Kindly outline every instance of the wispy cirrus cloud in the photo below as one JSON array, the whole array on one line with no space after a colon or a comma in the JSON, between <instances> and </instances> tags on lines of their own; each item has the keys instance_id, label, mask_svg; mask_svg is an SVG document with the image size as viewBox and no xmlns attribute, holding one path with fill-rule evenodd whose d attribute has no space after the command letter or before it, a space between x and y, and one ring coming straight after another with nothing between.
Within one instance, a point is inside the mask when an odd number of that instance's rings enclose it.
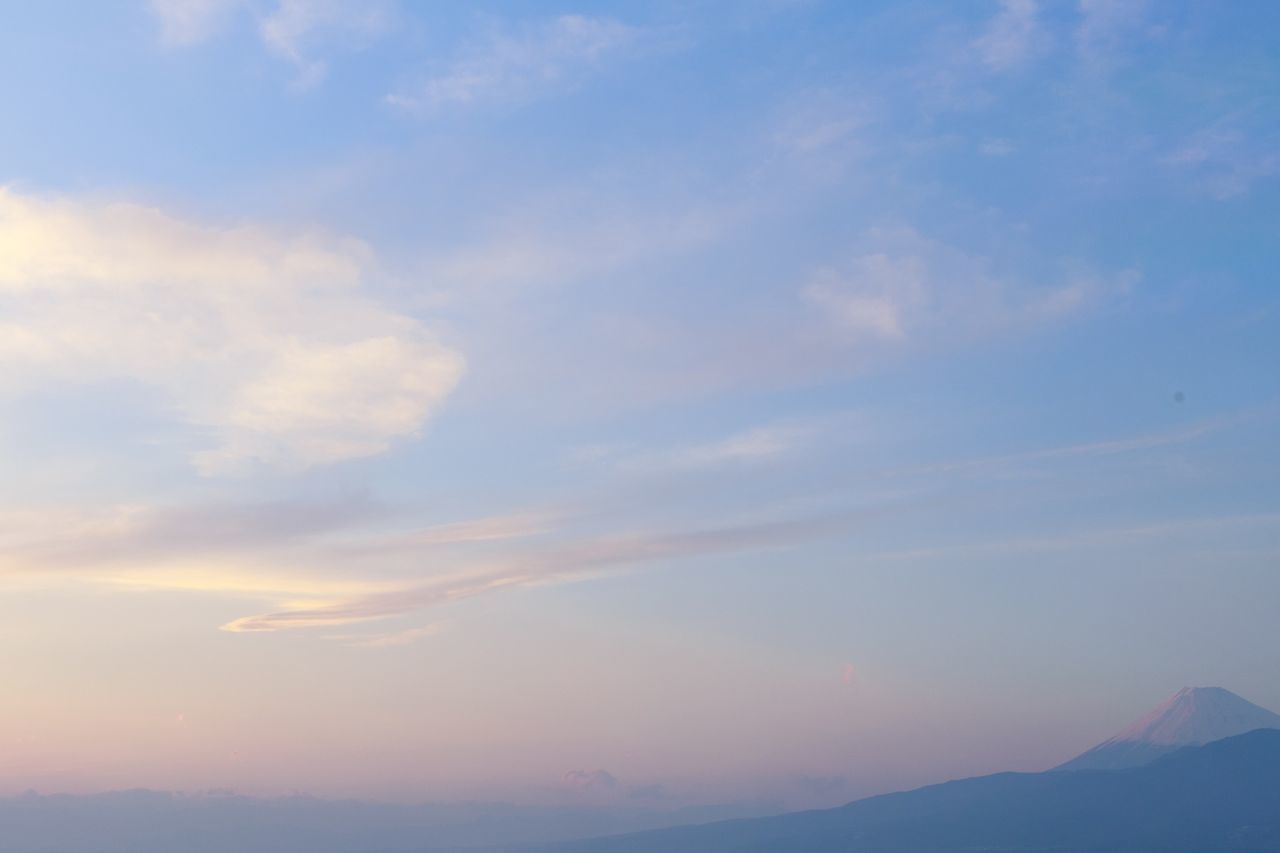
<instances>
[{"instance_id":1,"label":"wispy cirrus cloud","mask_svg":"<svg viewBox=\"0 0 1280 853\"><path fill-rule=\"evenodd\" d=\"M466 549L511 542L551 530L552 514L531 511L405 528L404 512L360 496L334 498L157 506L118 505L89 509L33 508L0 512L0 575L53 584L88 583L130 590L176 591L273 600L294 608L327 606L335 601L415 589L422 584L421 569L405 574L406 559L417 565L448 548L448 560L460 573L477 563Z\"/></svg>"},{"instance_id":2,"label":"wispy cirrus cloud","mask_svg":"<svg viewBox=\"0 0 1280 853\"><path fill-rule=\"evenodd\" d=\"M89 202L0 190L0 355L6 366L0 394L19 394L30 387L73 386L105 380L127 380L161 393L178 419L213 444L193 454L194 465L205 474L224 473L255 465L293 469L382 453L398 440L415 436L458 383L465 363L460 354L442 344L416 319L381 306L365 289L378 270L371 250L359 240L334 235L282 233L264 226L202 224L139 204Z\"/></svg>"},{"instance_id":3,"label":"wispy cirrus cloud","mask_svg":"<svg viewBox=\"0 0 1280 853\"><path fill-rule=\"evenodd\" d=\"M207 40L223 28L243 4L242 0L149 0L147 6L159 25L159 37L163 45L174 48L190 46Z\"/></svg>"},{"instance_id":4,"label":"wispy cirrus cloud","mask_svg":"<svg viewBox=\"0 0 1280 853\"><path fill-rule=\"evenodd\" d=\"M800 514L776 506L771 513L719 524L633 533L609 532L607 518L525 512L388 530L384 522L391 517L385 507L361 498L317 502L211 505L149 510L125 507L102 513L20 512L0 515L1 570L13 578L71 579L127 589L167 590L272 602L276 609L235 619L222 627L230 632L265 632L350 625L390 619L509 590L574 582L691 559L793 547L824 538L843 535L915 505L883 494L878 499L854 509L822 497L830 510ZM1207 421L1174 431L1038 449L1016 454L899 469L887 473L915 486L906 492L909 501L920 500L920 486L947 474L993 471L1003 478L1011 467L1144 452L1191 442L1236 421ZM370 648L409 644L438 630L429 627L384 632L332 635L329 639ZM606 532L588 532L603 521Z\"/></svg>"},{"instance_id":5,"label":"wispy cirrus cloud","mask_svg":"<svg viewBox=\"0 0 1280 853\"><path fill-rule=\"evenodd\" d=\"M583 463L603 463L624 472L667 475L780 460L811 450L836 437L846 437L863 426L863 418L853 413L839 413L777 420L740 429L715 439L648 451L628 451L620 448L588 447L576 455Z\"/></svg>"},{"instance_id":6,"label":"wispy cirrus cloud","mask_svg":"<svg viewBox=\"0 0 1280 853\"><path fill-rule=\"evenodd\" d=\"M487 35L438 72L387 96L387 103L410 112L427 113L446 107L467 105L487 101L510 101L530 99L562 86L572 86L576 78L589 72L606 57L635 42L642 31L610 18L575 15L562 15L550 20L516 27L494 26Z\"/></svg>"},{"instance_id":7,"label":"wispy cirrus cloud","mask_svg":"<svg viewBox=\"0 0 1280 853\"><path fill-rule=\"evenodd\" d=\"M386 32L393 17L386 2L368 2L352 3L341 0L281 0L275 8L257 21L259 37L268 51L292 64L298 70L295 85L304 88L318 83L327 73L327 62L316 55L326 52L336 42L349 46L363 44Z\"/></svg>"},{"instance_id":8,"label":"wispy cirrus cloud","mask_svg":"<svg viewBox=\"0 0 1280 853\"><path fill-rule=\"evenodd\" d=\"M1187 176L1212 197L1221 201L1247 195L1255 183L1280 176L1280 155L1276 142L1280 135L1268 128L1249 126L1249 115L1230 115L1218 120L1191 134L1161 160L1163 165Z\"/></svg>"},{"instance_id":9,"label":"wispy cirrus cloud","mask_svg":"<svg viewBox=\"0 0 1280 853\"><path fill-rule=\"evenodd\" d=\"M222 627L230 632L263 632L350 624L398 616L453 602L506 590L575 581L655 562L782 547L847 530L883 511L880 507L805 517L645 534L597 537L532 551L519 556L452 574L446 574L399 589L354 598L338 599L312 606L299 606L236 619Z\"/></svg>"},{"instance_id":10,"label":"wispy cirrus cloud","mask_svg":"<svg viewBox=\"0 0 1280 853\"><path fill-rule=\"evenodd\" d=\"M1232 423L1236 419L1224 418L1198 423L1182 429L1125 438L1077 444L1014 455L1012 458L1018 461L1028 461L1083 456L1109 455L1183 444L1193 441L1210 434Z\"/></svg>"},{"instance_id":11,"label":"wispy cirrus cloud","mask_svg":"<svg viewBox=\"0 0 1280 853\"><path fill-rule=\"evenodd\" d=\"M884 497L859 508L834 508L824 513L737 521L717 526L645 533L586 536L525 548L503 559L475 564L471 568L355 597L336 596L312 605L296 605L260 615L240 618L222 626L231 632L262 632L349 624L396 617L479 596L520 588L575 582L671 561L794 547L819 539L848 534L890 514L904 511L932 490L926 487L902 504L902 497ZM1010 455L899 469L891 473L907 482L925 483L940 474L993 471L1004 477L1010 468L1099 457L1135 454L1186 444L1239 422L1240 418L1204 421L1178 430L1042 448ZM1140 534L1168 528L1168 523L1124 528ZM945 549L912 549L903 555L945 553ZM1087 532L1086 537L1111 536L1107 530ZM1273 521L1275 516L1262 516L1261 521ZM1041 547L1038 539L1027 547Z\"/></svg>"},{"instance_id":12,"label":"wispy cirrus cloud","mask_svg":"<svg viewBox=\"0 0 1280 853\"><path fill-rule=\"evenodd\" d=\"M1001 0L1000 9L989 22L984 33L973 42L973 46L984 65L992 71L1001 72L1013 69L1026 63L1039 52L1048 39L1038 20L1038 5L1036 0Z\"/></svg>"},{"instance_id":13,"label":"wispy cirrus cloud","mask_svg":"<svg viewBox=\"0 0 1280 853\"><path fill-rule=\"evenodd\" d=\"M321 81L327 72L327 62L321 56L336 47L361 46L387 31L393 18L392 4L383 0L366 0L357 4L338 0L280 0L265 8L245 0L149 0L148 7L158 24L160 43L171 48L190 47L217 36L242 14L252 18L259 41L269 53L291 64L297 70L295 85L303 89Z\"/></svg>"},{"instance_id":14,"label":"wispy cirrus cloud","mask_svg":"<svg viewBox=\"0 0 1280 853\"><path fill-rule=\"evenodd\" d=\"M392 632L349 635L332 635L326 638L354 647L377 649L409 645L429 637L436 636L443 631L443 625L431 624Z\"/></svg>"},{"instance_id":15,"label":"wispy cirrus cloud","mask_svg":"<svg viewBox=\"0 0 1280 853\"><path fill-rule=\"evenodd\" d=\"M991 271L989 261L927 238L908 228L877 228L866 233L860 243L865 249L843 265L822 268L801 291L805 300L825 314L849 344L863 347L960 340L1008 331L1017 331L1076 313L1104 297L1128 289L1137 275L1130 271L1108 279L1080 276L1058 285L1024 284Z\"/></svg>"},{"instance_id":16,"label":"wispy cirrus cloud","mask_svg":"<svg viewBox=\"0 0 1280 853\"><path fill-rule=\"evenodd\" d=\"M1024 553L1043 553L1101 546L1116 547L1120 545L1159 541L1164 542L1183 536L1197 538L1206 533L1230 533L1243 534L1251 531L1272 534L1280 530L1280 513L1248 513L1236 515L1195 516L1125 525L1102 525L1056 534L962 542L923 548L911 548L874 555L879 558L910 560L917 559L952 558L965 554ZM1221 553L1221 546L1214 551Z\"/></svg>"},{"instance_id":17,"label":"wispy cirrus cloud","mask_svg":"<svg viewBox=\"0 0 1280 853\"><path fill-rule=\"evenodd\" d=\"M358 495L321 499L234 502L160 506L116 505L94 509L36 508L0 513L0 542L7 564L42 571L91 570L115 566L147 567L173 560L216 557L245 552L268 553L344 531L357 530L390 515L389 508L366 497Z\"/></svg>"},{"instance_id":18,"label":"wispy cirrus cloud","mask_svg":"<svg viewBox=\"0 0 1280 853\"><path fill-rule=\"evenodd\" d=\"M1080 17L1075 33L1077 51L1082 61L1096 70L1114 63L1126 40L1142 30L1147 20L1148 0L1079 0L1078 9Z\"/></svg>"},{"instance_id":19,"label":"wispy cirrus cloud","mask_svg":"<svg viewBox=\"0 0 1280 853\"><path fill-rule=\"evenodd\" d=\"M805 94L797 98L780 112L771 135L773 144L782 150L796 156L814 156L833 151L860 151L863 147L862 135L873 125L876 114L871 98L865 97L855 98L839 91L822 90Z\"/></svg>"},{"instance_id":20,"label":"wispy cirrus cloud","mask_svg":"<svg viewBox=\"0 0 1280 853\"><path fill-rule=\"evenodd\" d=\"M622 204L590 192L561 189L545 197L536 198L493 215L476 238L428 251L424 261L424 274L440 286L454 304L505 298L531 286L575 284L647 259L671 257L701 249L728 236L754 212L747 204L717 205L686 197L653 199L639 192L629 195Z\"/></svg>"},{"instance_id":21,"label":"wispy cirrus cloud","mask_svg":"<svg viewBox=\"0 0 1280 853\"><path fill-rule=\"evenodd\" d=\"M361 554L419 551L437 546L456 545L468 545L524 539L552 531L563 514L553 510L528 510L510 513L436 524L404 532L397 532L373 538L346 543L341 547L346 553Z\"/></svg>"},{"instance_id":22,"label":"wispy cirrus cloud","mask_svg":"<svg viewBox=\"0 0 1280 853\"><path fill-rule=\"evenodd\" d=\"M717 442L687 448L677 451L670 456L670 462L678 467L700 467L720 464L773 458L790 452L812 437L814 431L811 426L797 423L756 427L730 436Z\"/></svg>"},{"instance_id":23,"label":"wispy cirrus cloud","mask_svg":"<svg viewBox=\"0 0 1280 853\"><path fill-rule=\"evenodd\" d=\"M1249 419L1253 415L1240 415L1206 420L1176 429L1111 439L1040 448L996 456L957 460L932 465L918 466L911 470L918 473L946 473L1001 468L1076 458L1101 457L1140 452L1187 444Z\"/></svg>"}]
</instances>

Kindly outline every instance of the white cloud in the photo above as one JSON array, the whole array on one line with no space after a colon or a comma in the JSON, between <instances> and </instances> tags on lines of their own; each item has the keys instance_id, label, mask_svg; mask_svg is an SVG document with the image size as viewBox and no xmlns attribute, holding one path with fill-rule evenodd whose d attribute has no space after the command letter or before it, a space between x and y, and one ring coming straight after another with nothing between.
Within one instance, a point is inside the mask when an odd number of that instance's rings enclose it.
<instances>
[{"instance_id":1,"label":"white cloud","mask_svg":"<svg viewBox=\"0 0 1280 853\"><path fill-rule=\"evenodd\" d=\"M512 589L578 581L656 562L787 546L852 528L872 515L869 510L854 510L830 515L729 525L672 532L596 537L517 554L505 560L480 564L449 574L440 574L415 584L353 596L334 596L311 602L290 602L275 612L238 618L221 627L229 632L265 632L342 625L393 617L454 602Z\"/></svg>"},{"instance_id":2,"label":"white cloud","mask_svg":"<svg viewBox=\"0 0 1280 853\"><path fill-rule=\"evenodd\" d=\"M0 191L0 358L6 366L0 392L11 395L45 385L70 385L108 379L131 380L161 392L179 419L207 433L214 446L195 454L196 467L209 474L256 463L295 468L381 453L396 440L416 435L461 378L462 356L442 345L415 319L381 307L363 289L376 270L369 248L355 239L280 234L255 226L218 227L184 221L153 208L121 203L87 203Z\"/></svg>"},{"instance_id":3,"label":"white cloud","mask_svg":"<svg viewBox=\"0 0 1280 853\"><path fill-rule=\"evenodd\" d=\"M1140 29L1145 24L1147 0L1079 0L1080 23L1076 31L1077 48L1082 58L1088 63L1095 66L1108 64L1125 39Z\"/></svg>"},{"instance_id":4,"label":"white cloud","mask_svg":"<svg viewBox=\"0 0 1280 853\"><path fill-rule=\"evenodd\" d=\"M741 207L699 205L682 198L661 203L629 197L626 210L602 204L588 193L566 192L547 202L532 205L498 217L490 232L473 242L452 245L428 256L424 269L432 281L439 281L453 299L485 297L530 285L563 284L589 278L646 259L698 250L724 237L752 212Z\"/></svg>"},{"instance_id":5,"label":"white cloud","mask_svg":"<svg viewBox=\"0 0 1280 853\"><path fill-rule=\"evenodd\" d=\"M1050 447L991 457L959 460L941 464L921 466L914 469L914 473L946 473L984 469L994 469L1039 462L1081 457L1104 456L1138 452L1188 443L1233 424L1238 418L1222 418L1200 422L1184 429L1078 444Z\"/></svg>"},{"instance_id":6,"label":"white cloud","mask_svg":"<svg viewBox=\"0 0 1280 853\"><path fill-rule=\"evenodd\" d=\"M564 15L519 32L498 30L437 75L429 77L407 90L389 95L387 101L398 107L417 112L426 112L446 106L468 104L484 100L505 100L532 97L552 87L564 84L571 75L582 72L636 38L638 30L614 20L577 15Z\"/></svg>"},{"instance_id":7,"label":"white cloud","mask_svg":"<svg viewBox=\"0 0 1280 853\"><path fill-rule=\"evenodd\" d=\"M305 87L319 82L327 71L327 64L313 55L319 44L333 40L335 36L344 41L363 41L380 34L389 26L390 14L384 3L362 1L355 3L338 0L281 0L273 11L259 19L258 32L265 47L274 54L292 63L298 70L297 85Z\"/></svg>"},{"instance_id":8,"label":"white cloud","mask_svg":"<svg viewBox=\"0 0 1280 853\"><path fill-rule=\"evenodd\" d=\"M1082 277L1057 285L1022 285L994 274L985 260L925 238L910 229L873 229L864 237L865 250L844 265L819 270L802 292L805 299L824 313L843 333L847 343L863 346L929 342L971 338L1008 330L1018 330L1071 314L1093 302L1104 293L1127 287L1134 276L1126 273L1110 283Z\"/></svg>"},{"instance_id":9,"label":"white cloud","mask_svg":"<svg viewBox=\"0 0 1280 853\"><path fill-rule=\"evenodd\" d=\"M777 128L773 135L774 144L783 150L794 155L811 155L829 151L859 151L862 147L857 133L872 123L873 111L871 105L838 92L824 90L804 94L784 110L777 120Z\"/></svg>"},{"instance_id":10,"label":"white cloud","mask_svg":"<svg viewBox=\"0 0 1280 853\"><path fill-rule=\"evenodd\" d=\"M925 302L924 269L921 259L916 257L893 257L880 252L856 257L849 268L842 270L827 269L820 271L805 291L806 297L831 315L839 325L856 337L896 340L904 337L905 315L915 311Z\"/></svg>"},{"instance_id":11,"label":"white cloud","mask_svg":"<svg viewBox=\"0 0 1280 853\"><path fill-rule=\"evenodd\" d=\"M845 141L860 124L859 119L842 116L832 116L806 125L794 124L783 129L777 136L777 142L781 147L799 153L807 153L817 151Z\"/></svg>"},{"instance_id":12,"label":"white cloud","mask_svg":"<svg viewBox=\"0 0 1280 853\"><path fill-rule=\"evenodd\" d=\"M1166 543L1183 536L1196 536L1203 532L1228 531L1237 537L1251 527L1273 532L1280 523L1280 514L1270 513L1187 517L1124 525L1097 525L1055 535L1031 536L983 541L957 542L934 547L914 548L878 553L877 558L900 559L922 559L943 558L951 560L962 554L1005 553L1026 553L1066 551L1100 545L1113 549L1126 543L1147 541ZM1222 548L1216 548L1213 553L1220 558Z\"/></svg>"},{"instance_id":13,"label":"white cloud","mask_svg":"<svg viewBox=\"0 0 1280 853\"><path fill-rule=\"evenodd\" d=\"M328 637L350 646L360 648L382 648L404 646L425 638L437 635L442 631L442 625L432 624L425 626L384 633L357 635L344 635Z\"/></svg>"},{"instance_id":14,"label":"white cloud","mask_svg":"<svg viewBox=\"0 0 1280 853\"><path fill-rule=\"evenodd\" d=\"M362 528L367 521L390 517L386 508L355 497L337 500L151 508L123 505L90 512L67 509L0 512L0 569L16 582L92 581L124 589L180 591L274 602L275 611L241 618L222 626L232 632L262 632L344 625L397 617L467 599L520 588L581 581L670 561L789 547L823 537L846 534L893 512L899 499L799 516L739 518L731 524L639 533L572 534L475 555L462 548L445 555L435 549L441 542L468 545L524 536L515 514L419 528L418 534ZM887 476L934 480L941 475L986 473L1003 482L1009 471L1045 464L1075 464L1085 458L1140 453L1185 444L1257 414L1204 422L1180 431L1141 435L886 471ZM410 643L437 630L427 628L374 634L329 635L328 639L372 647Z\"/></svg>"},{"instance_id":15,"label":"white cloud","mask_svg":"<svg viewBox=\"0 0 1280 853\"><path fill-rule=\"evenodd\" d=\"M630 472L667 473L770 461L802 452L833 433L847 431L856 420L847 414L823 417L790 419L747 428L713 441L651 452L628 454L599 449L582 457L585 462L608 461L617 468Z\"/></svg>"},{"instance_id":16,"label":"white cloud","mask_svg":"<svg viewBox=\"0 0 1280 853\"><path fill-rule=\"evenodd\" d=\"M371 541L355 542L343 547L347 553L366 553L418 552L434 547L500 542L534 537L552 530L560 515L551 511L524 511L432 525L424 528L380 537Z\"/></svg>"},{"instance_id":17,"label":"white cloud","mask_svg":"<svg viewBox=\"0 0 1280 853\"><path fill-rule=\"evenodd\" d=\"M264 501L166 506L114 505L90 509L64 507L0 512L0 546L13 568L25 564L40 572L113 566L144 567L175 557L182 559L209 554L226 555L262 550L276 551L288 545L378 519L387 512L383 506L362 497L297 501Z\"/></svg>"},{"instance_id":18,"label":"white cloud","mask_svg":"<svg viewBox=\"0 0 1280 853\"><path fill-rule=\"evenodd\" d=\"M160 25L160 42L170 47L193 46L217 35L239 14L253 15L258 36L264 48L274 55L292 64L297 70L296 86L307 87L319 82L327 72L327 63L316 55L336 45L358 45L386 31L391 19L390 5L382 0L363 0L357 3L340 0L280 0L264 12L246 0L149 0L149 9Z\"/></svg>"},{"instance_id":19,"label":"white cloud","mask_svg":"<svg viewBox=\"0 0 1280 853\"><path fill-rule=\"evenodd\" d=\"M1037 20L1038 9L1035 0L1001 0L1001 9L990 21L984 34L974 41L973 45L983 63L993 71L1005 71L1022 65L1034 55L1043 43L1044 37Z\"/></svg>"},{"instance_id":20,"label":"white cloud","mask_svg":"<svg viewBox=\"0 0 1280 853\"><path fill-rule=\"evenodd\" d=\"M203 42L217 33L225 25L232 15L242 4L243 0L149 0L148 7L160 25L160 39L163 44L170 47L183 47Z\"/></svg>"},{"instance_id":21,"label":"white cloud","mask_svg":"<svg viewBox=\"0 0 1280 853\"><path fill-rule=\"evenodd\" d=\"M788 452L810 435L811 430L801 425L776 425L754 428L712 444L688 449L681 456L691 464L700 465L711 465L724 462L745 461L775 457Z\"/></svg>"},{"instance_id":22,"label":"white cloud","mask_svg":"<svg viewBox=\"0 0 1280 853\"><path fill-rule=\"evenodd\" d=\"M1247 133L1236 117L1226 117L1193 134L1178 148L1162 159L1162 163L1189 176L1207 193L1218 200L1226 200L1247 194L1256 182L1271 178L1280 173L1280 157L1273 135Z\"/></svg>"},{"instance_id":23,"label":"white cloud","mask_svg":"<svg viewBox=\"0 0 1280 853\"><path fill-rule=\"evenodd\" d=\"M1000 157L1008 156L1017 150L1016 146L1009 140L1000 138L992 138L983 141L979 146L978 151L985 156Z\"/></svg>"}]
</instances>

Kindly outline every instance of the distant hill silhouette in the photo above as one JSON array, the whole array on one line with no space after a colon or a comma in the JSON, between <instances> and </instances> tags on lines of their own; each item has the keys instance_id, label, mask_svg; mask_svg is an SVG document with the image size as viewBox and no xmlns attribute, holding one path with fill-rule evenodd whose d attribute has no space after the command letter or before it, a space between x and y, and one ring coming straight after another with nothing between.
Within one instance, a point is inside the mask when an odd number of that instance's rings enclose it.
<instances>
[{"instance_id":1,"label":"distant hill silhouette","mask_svg":"<svg viewBox=\"0 0 1280 853\"><path fill-rule=\"evenodd\" d=\"M1280 731L1263 729L1196 747L1184 748L1141 767L1122 770L1001 774L946 783L912 791L875 797L838 808L557 844L517 848L525 853L831 853L954 853L958 851L1071 851L1075 853L1206 853L1212 851L1280 851Z\"/></svg>"},{"instance_id":2,"label":"distant hill silhouette","mask_svg":"<svg viewBox=\"0 0 1280 853\"><path fill-rule=\"evenodd\" d=\"M1280 729L1280 716L1220 687L1183 688L1168 700L1109 739L1055 769L1061 770L1112 769L1139 766L1186 746L1196 746L1262 728Z\"/></svg>"},{"instance_id":3,"label":"distant hill silhouette","mask_svg":"<svg viewBox=\"0 0 1280 853\"><path fill-rule=\"evenodd\" d=\"M183 794L145 790L133 790L87 795L29 793L0 799L0 853L373 853L403 853L424 848L473 848L500 844L526 844L653 829L674 825L776 813L778 808L764 803L743 803L675 810L573 806L526 806L497 802L464 802L404 804L321 799L305 796L258 798L221 792Z\"/></svg>"}]
</instances>

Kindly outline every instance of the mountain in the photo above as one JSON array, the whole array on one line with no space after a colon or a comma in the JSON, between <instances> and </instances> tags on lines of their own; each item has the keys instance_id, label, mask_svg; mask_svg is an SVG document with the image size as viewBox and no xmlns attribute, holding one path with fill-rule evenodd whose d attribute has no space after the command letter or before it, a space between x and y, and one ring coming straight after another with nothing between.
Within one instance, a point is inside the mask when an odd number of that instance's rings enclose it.
<instances>
[{"instance_id":1,"label":"mountain","mask_svg":"<svg viewBox=\"0 0 1280 853\"><path fill-rule=\"evenodd\" d=\"M535 853L763 853L770 850L791 853L953 853L960 851L1072 851L1078 853L1176 853L1280 851L1280 730L1259 730L1198 747L1186 747L1141 767L1115 771L1008 773L946 783L909 792L871 798L838 808L557 844L503 849Z\"/></svg>"},{"instance_id":2,"label":"mountain","mask_svg":"<svg viewBox=\"0 0 1280 853\"><path fill-rule=\"evenodd\" d=\"M777 813L775 807L765 803L744 803L666 810L634 804L545 806L490 802L404 803L320 799L302 795L273 798L242 796L227 792L188 793L132 790L80 795L28 793L0 798L0 853L374 853L404 853L408 850L463 848L552 842L598 835L630 833L677 825Z\"/></svg>"},{"instance_id":3,"label":"mountain","mask_svg":"<svg viewBox=\"0 0 1280 853\"><path fill-rule=\"evenodd\" d=\"M1152 711L1109 739L1054 769L1060 770L1117 769L1142 765L1185 746L1196 746L1262 728L1280 729L1280 716L1256 705L1227 690L1217 687L1183 688Z\"/></svg>"}]
</instances>

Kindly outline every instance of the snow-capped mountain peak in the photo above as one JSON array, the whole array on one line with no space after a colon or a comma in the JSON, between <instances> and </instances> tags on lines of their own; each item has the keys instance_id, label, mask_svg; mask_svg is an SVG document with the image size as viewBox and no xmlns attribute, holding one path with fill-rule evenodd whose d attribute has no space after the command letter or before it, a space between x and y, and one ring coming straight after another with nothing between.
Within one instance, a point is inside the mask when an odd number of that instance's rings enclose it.
<instances>
[{"instance_id":1,"label":"snow-capped mountain peak","mask_svg":"<svg viewBox=\"0 0 1280 853\"><path fill-rule=\"evenodd\" d=\"M1203 744L1262 728L1280 729L1280 716L1220 687L1188 687L1179 691L1159 706L1124 729L1113 737L1057 768L1061 770L1116 769L1144 764L1178 748Z\"/></svg>"}]
</instances>

